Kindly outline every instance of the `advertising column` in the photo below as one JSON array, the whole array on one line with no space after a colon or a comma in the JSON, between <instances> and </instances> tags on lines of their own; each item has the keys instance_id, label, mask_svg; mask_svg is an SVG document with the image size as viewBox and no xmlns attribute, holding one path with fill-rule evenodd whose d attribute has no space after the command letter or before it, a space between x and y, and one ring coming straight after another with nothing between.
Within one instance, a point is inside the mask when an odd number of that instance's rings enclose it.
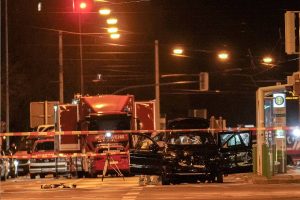
<instances>
[{"instance_id":1,"label":"advertising column","mask_svg":"<svg viewBox=\"0 0 300 200\"><path fill-rule=\"evenodd\" d=\"M286 131L279 128L275 130L275 144L276 148L275 149L275 172L282 173L286 173L287 169L286 168L287 155L286 154ZM273 114L274 126L281 127L285 127L286 125L286 97L284 93L274 93L273 96Z\"/></svg>"}]
</instances>

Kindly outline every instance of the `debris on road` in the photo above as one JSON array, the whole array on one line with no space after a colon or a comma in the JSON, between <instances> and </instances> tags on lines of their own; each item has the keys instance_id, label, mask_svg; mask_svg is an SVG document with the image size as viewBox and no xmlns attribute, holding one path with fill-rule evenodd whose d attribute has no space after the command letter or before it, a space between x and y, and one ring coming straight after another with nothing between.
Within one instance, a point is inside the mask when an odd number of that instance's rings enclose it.
<instances>
[{"instance_id":1,"label":"debris on road","mask_svg":"<svg viewBox=\"0 0 300 200\"><path fill-rule=\"evenodd\" d=\"M46 189L61 188L76 188L76 184L70 184L60 183L58 184L43 184L41 185L41 189Z\"/></svg>"}]
</instances>

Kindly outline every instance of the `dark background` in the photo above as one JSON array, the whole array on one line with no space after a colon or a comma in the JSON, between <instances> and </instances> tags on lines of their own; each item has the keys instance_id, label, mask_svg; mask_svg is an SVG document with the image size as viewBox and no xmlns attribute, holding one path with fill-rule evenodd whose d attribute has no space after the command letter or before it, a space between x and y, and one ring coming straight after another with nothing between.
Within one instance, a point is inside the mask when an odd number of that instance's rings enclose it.
<instances>
[{"instance_id":1,"label":"dark background","mask_svg":"<svg viewBox=\"0 0 300 200\"><path fill-rule=\"evenodd\" d=\"M199 0L143 0L131 1L111 0L105 3L90 1L88 10L81 14L82 33L100 33L83 36L83 70L85 95L109 94L126 87L154 83L154 41L159 40L160 75L183 74L172 78L161 78L162 83L178 81L197 81L199 72L210 72L210 92L199 92L199 83L165 86L161 86L161 111L169 119L187 115L189 109L208 108L208 117L213 116L227 118L227 125L234 126L241 124L255 124L255 92L258 87L273 85L277 82L285 83L287 76L298 70L296 56L287 56L284 51L284 14L286 10L299 10L299 1L277 1L229 0L225 1ZM78 33L78 11L72 7L73 0L8 0L9 62L10 110L10 131L24 131L29 129L29 104L33 101L55 101L59 99L58 78L58 32L49 29L68 31ZM80 92L80 83L79 36L75 34L63 34L64 84L65 102L70 102L74 94ZM1 1L1 117L5 118L5 1ZM119 19L120 39L112 41L106 33L106 18L97 14L97 10L105 5L112 10L112 15ZM154 86L125 90L118 94L134 94L137 100L154 100ZM216 59L216 52L223 49L228 50L231 55L229 62L223 64ZM185 57L173 57L171 51L176 44L185 48ZM260 64L261 58L266 55L272 55L275 60L275 66L271 67ZM103 81L93 82L97 74L102 74ZM42 2L42 11L37 11L38 2ZM80 1L74 0L75 6Z\"/></svg>"}]
</instances>

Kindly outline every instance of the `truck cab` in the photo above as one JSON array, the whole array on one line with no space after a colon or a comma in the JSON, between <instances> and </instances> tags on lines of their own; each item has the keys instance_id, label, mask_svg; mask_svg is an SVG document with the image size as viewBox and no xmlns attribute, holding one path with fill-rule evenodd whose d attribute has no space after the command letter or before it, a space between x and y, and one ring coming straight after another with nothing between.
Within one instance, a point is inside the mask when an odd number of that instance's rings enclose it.
<instances>
[{"instance_id":1,"label":"truck cab","mask_svg":"<svg viewBox=\"0 0 300 200\"><path fill-rule=\"evenodd\" d=\"M134 97L131 95L99 95L97 96L77 96L74 100L72 104L62 104L57 106L55 110L55 123L56 131L94 131L133 130L135 129L134 106ZM95 145L100 143L103 144L118 143L122 142L118 140L114 141L110 140L103 140L105 133L92 134L64 135L55 136L55 151L62 153L90 153L93 155L98 154L99 146ZM95 176L103 171L104 168L100 169L103 165L103 159L104 155L97 156L92 156L79 158L80 166L82 170L76 173L81 176L84 174L88 176ZM127 154L121 151L119 156L122 161L120 159L118 162L118 167L129 173L129 159ZM123 160L125 164L119 165ZM114 154L118 154L116 151Z\"/></svg>"}]
</instances>

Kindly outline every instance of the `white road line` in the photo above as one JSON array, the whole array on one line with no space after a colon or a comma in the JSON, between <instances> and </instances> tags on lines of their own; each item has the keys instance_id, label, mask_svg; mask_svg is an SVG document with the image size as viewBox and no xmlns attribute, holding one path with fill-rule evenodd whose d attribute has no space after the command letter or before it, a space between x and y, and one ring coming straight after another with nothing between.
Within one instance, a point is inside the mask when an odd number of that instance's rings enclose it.
<instances>
[{"instance_id":1,"label":"white road line","mask_svg":"<svg viewBox=\"0 0 300 200\"><path fill-rule=\"evenodd\" d=\"M128 196L132 195L136 195L140 193L141 192L128 192L123 196L127 196L128 194Z\"/></svg>"}]
</instances>

